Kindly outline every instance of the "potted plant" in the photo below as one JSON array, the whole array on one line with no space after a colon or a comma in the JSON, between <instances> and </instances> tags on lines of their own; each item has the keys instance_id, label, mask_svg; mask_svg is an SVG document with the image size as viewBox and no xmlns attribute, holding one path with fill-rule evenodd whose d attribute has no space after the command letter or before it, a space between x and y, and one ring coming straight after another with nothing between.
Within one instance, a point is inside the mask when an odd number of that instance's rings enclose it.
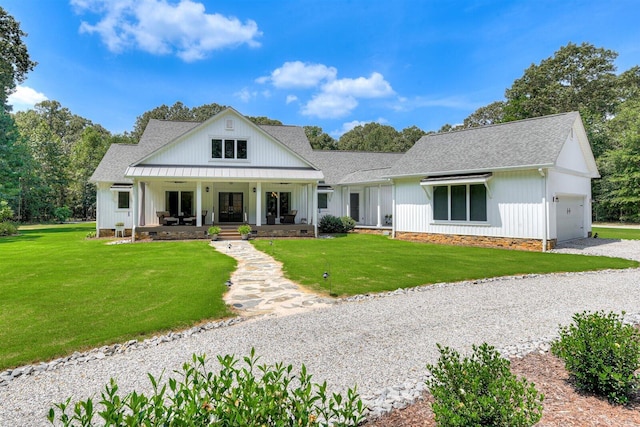
<instances>
[{"instance_id":1,"label":"potted plant","mask_svg":"<svg viewBox=\"0 0 640 427\"><path fill-rule=\"evenodd\" d=\"M211 238L212 241L214 241L218 239L218 235L220 234L221 230L222 229L218 226L212 226L208 228L208 233Z\"/></svg>"},{"instance_id":2,"label":"potted plant","mask_svg":"<svg viewBox=\"0 0 640 427\"><path fill-rule=\"evenodd\" d=\"M240 233L243 240L247 240L249 238L249 234L250 234L252 230L250 225L246 224L242 224L244 225L239 226L237 230Z\"/></svg>"}]
</instances>

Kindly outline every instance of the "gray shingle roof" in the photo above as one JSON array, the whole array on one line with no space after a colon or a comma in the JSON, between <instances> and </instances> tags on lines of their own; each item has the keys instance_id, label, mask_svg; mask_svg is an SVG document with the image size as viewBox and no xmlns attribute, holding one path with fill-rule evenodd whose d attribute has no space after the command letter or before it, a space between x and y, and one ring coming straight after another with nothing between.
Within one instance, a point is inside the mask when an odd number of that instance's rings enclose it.
<instances>
[{"instance_id":1,"label":"gray shingle roof","mask_svg":"<svg viewBox=\"0 0 640 427\"><path fill-rule=\"evenodd\" d=\"M124 177L124 175L128 166L150 154L162 146L199 125L201 123L195 122L189 122L167 121L151 119L145 129L138 144L112 144L91 177L89 182L97 182L101 181L112 182L129 183L133 180Z\"/></svg>"},{"instance_id":2,"label":"gray shingle roof","mask_svg":"<svg viewBox=\"0 0 640 427\"><path fill-rule=\"evenodd\" d=\"M312 151L312 149L303 127L295 126L259 125L259 127L277 140L302 157L310 161L309 155Z\"/></svg>"},{"instance_id":3,"label":"gray shingle roof","mask_svg":"<svg viewBox=\"0 0 640 427\"><path fill-rule=\"evenodd\" d=\"M423 136L388 172L388 176L393 177L488 171L501 169L550 166L554 165L563 146L567 139L576 120L581 120L578 112L560 114L452 132Z\"/></svg>"},{"instance_id":4,"label":"gray shingle roof","mask_svg":"<svg viewBox=\"0 0 640 427\"><path fill-rule=\"evenodd\" d=\"M309 157L313 164L322 170L324 174L326 184L331 185L364 182L360 179L365 175L379 180L385 175L389 168L403 156L403 153L360 152L350 151L315 150L310 153ZM360 174L350 177L350 175L360 171Z\"/></svg>"}]
</instances>

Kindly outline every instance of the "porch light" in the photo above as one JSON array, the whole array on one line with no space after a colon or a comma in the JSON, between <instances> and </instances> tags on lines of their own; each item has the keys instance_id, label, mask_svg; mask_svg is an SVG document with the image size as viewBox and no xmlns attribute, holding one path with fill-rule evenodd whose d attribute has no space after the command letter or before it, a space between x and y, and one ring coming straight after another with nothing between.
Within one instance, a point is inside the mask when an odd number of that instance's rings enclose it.
<instances>
[{"instance_id":1,"label":"porch light","mask_svg":"<svg viewBox=\"0 0 640 427\"><path fill-rule=\"evenodd\" d=\"M206 192L208 193L210 191L210 187L208 185L205 189Z\"/></svg>"},{"instance_id":2,"label":"porch light","mask_svg":"<svg viewBox=\"0 0 640 427\"><path fill-rule=\"evenodd\" d=\"M256 193L256 187L253 187L252 191L253 189L253 193Z\"/></svg>"}]
</instances>

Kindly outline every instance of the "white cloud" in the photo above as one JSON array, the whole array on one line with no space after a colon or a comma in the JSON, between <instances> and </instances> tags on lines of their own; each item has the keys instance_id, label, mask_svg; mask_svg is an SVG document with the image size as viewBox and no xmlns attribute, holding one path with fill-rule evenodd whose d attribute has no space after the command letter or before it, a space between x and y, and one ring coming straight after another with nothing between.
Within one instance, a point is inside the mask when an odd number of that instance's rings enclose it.
<instances>
[{"instance_id":1,"label":"white cloud","mask_svg":"<svg viewBox=\"0 0 640 427\"><path fill-rule=\"evenodd\" d=\"M357 107L358 102L353 96L345 96L326 93L321 93L314 96L302 109L302 114L322 118L337 118L344 117Z\"/></svg>"},{"instance_id":2,"label":"white cloud","mask_svg":"<svg viewBox=\"0 0 640 427\"><path fill-rule=\"evenodd\" d=\"M360 98L378 98L390 96L395 93L389 84L380 73L373 72L369 78L360 77L355 79L345 78L329 82L322 87L323 92L331 94L352 96Z\"/></svg>"},{"instance_id":3,"label":"white cloud","mask_svg":"<svg viewBox=\"0 0 640 427\"><path fill-rule=\"evenodd\" d=\"M32 109L36 104L49 99L42 92L38 92L32 88L25 86L19 86L16 87L16 91L8 96L8 104L13 106L13 111L22 111Z\"/></svg>"},{"instance_id":4,"label":"white cloud","mask_svg":"<svg viewBox=\"0 0 640 427\"><path fill-rule=\"evenodd\" d=\"M316 93L312 97L302 108L302 114L322 118L338 118L348 116L359 104L359 99L385 98L396 95L390 84L381 73L374 72L368 77L347 78L337 79L337 68L321 64L306 63L299 61L286 62L280 67L276 69L268 76L259 77L255 81L260 84L271 83L275 88L298 89L315 89ZM298 100L298 95L288 95L286 99L287 104Z\"/></svg>"},{"instance_id":5,"label":"white cloud","mask_svg":"<svg viewBox=\"0 0 640 427\"><path fill-rule=\"evenodd\" d=\"M257 97L257 92L251 92L248 88L244 88L239 91L233 94L243 102L248 102L253 98Z\"/></svg>"},{"instance_id":6,"label":"white cloud","mask_svg":"<svg viewBox=\"0 0 640 427\"><path fill-rule=\"evenodd\" d=\"M322 64L309 64L298 61L292 62L285 62L282 67L275 69L270 76L264 76L255 80L259 83L266 83L270 81L276 88L309 88L314 87L322 82L335 79L337 71L334 67L328 67Z\"/></svg>"},{"instance_id":7,"label":"white cloud","mask_svg":"<svg viewBox=\"0 0 640 427\"><path fill-rule=\"evenodd\" d=\"M188 0L181 0L177 3L170 3L165 0L70 0L77 13L93 12L103 16L99 21L93 25L83 20L79 32L99 35L110 51L118 53L128 48L135 48L157 55L175 54L186 62L202 59L213 51L245 44L254 47L261 45L255 39L262 35L255 21L249 19L243 23L235 17L226 17L217 13L211 14L206 13L204 4Z\"/></svg>"}]
</instances>

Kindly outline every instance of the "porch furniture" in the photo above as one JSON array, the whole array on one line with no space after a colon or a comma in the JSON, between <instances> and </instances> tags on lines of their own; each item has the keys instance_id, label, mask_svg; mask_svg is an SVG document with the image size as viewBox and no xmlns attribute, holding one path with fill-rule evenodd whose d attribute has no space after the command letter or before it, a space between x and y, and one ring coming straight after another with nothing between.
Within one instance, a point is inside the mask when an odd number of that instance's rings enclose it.
<instances>
[{"instance_id":1,"label":"porch furniture","mask_svg":"<svg viewBox=\"0 0 640 427\"><path fill-rule=\"evenodd\" d=\"M297 214L297 210L291 210L290 212L281 216L280 221L283 224L294 224L295 222L295 217Z\"/></svg>"},{"instance_id":2,"label":"porch furniture","mask_svg":"<svg viewBox=\"0 0 640 427\"><path fill-rule=\"evenodd\" d=\"M275 225L275 215L267 215L266 219L267 225Z\"/></svg>"},{"instance_id":3,"label":"porch furniture","mask_svg":"<svg viewBox=\"0 0 640 427\"><path fill-rule=\"evenodd\" d=\"M204 226L206 222L206 216L208 212L208 210L203 210L202 213L201 218L202 216L201 221L202 219L202 225Z\"/></svg>"},{"instance_id":4,"label":"porch furniture","mask_svg":"<svg viewBox=\"0 0 640 427\"><path fill-rule=\"evenodd\" d=\"M164 225L174 225L178 223L180 219L170 216L170 215L169 211L157 211L156 214L158 216L159 220L159 224Z\"/></svg>"},{"instance_id":5,"label":"porch furniture","mask_svg":"<svg viewBox=\"0 0 640 427\"><path fill-rule=\"evenodd\" d=\"M187 225L195 225L196 221L196 216L190 216L188 217L183 217L182 222Z\"/></svg>"},{"instance_id":6,"label":"porch furniture","mask_svg":"<svg viewBox=\"0 0 640 427\"><path fill-rule=\"evenodd\" d=\"M118 237L118 234L120 234L120 237L124 237L125 226L123 225L115 225L115 237Z\"/></svg>"}]
</instances>

